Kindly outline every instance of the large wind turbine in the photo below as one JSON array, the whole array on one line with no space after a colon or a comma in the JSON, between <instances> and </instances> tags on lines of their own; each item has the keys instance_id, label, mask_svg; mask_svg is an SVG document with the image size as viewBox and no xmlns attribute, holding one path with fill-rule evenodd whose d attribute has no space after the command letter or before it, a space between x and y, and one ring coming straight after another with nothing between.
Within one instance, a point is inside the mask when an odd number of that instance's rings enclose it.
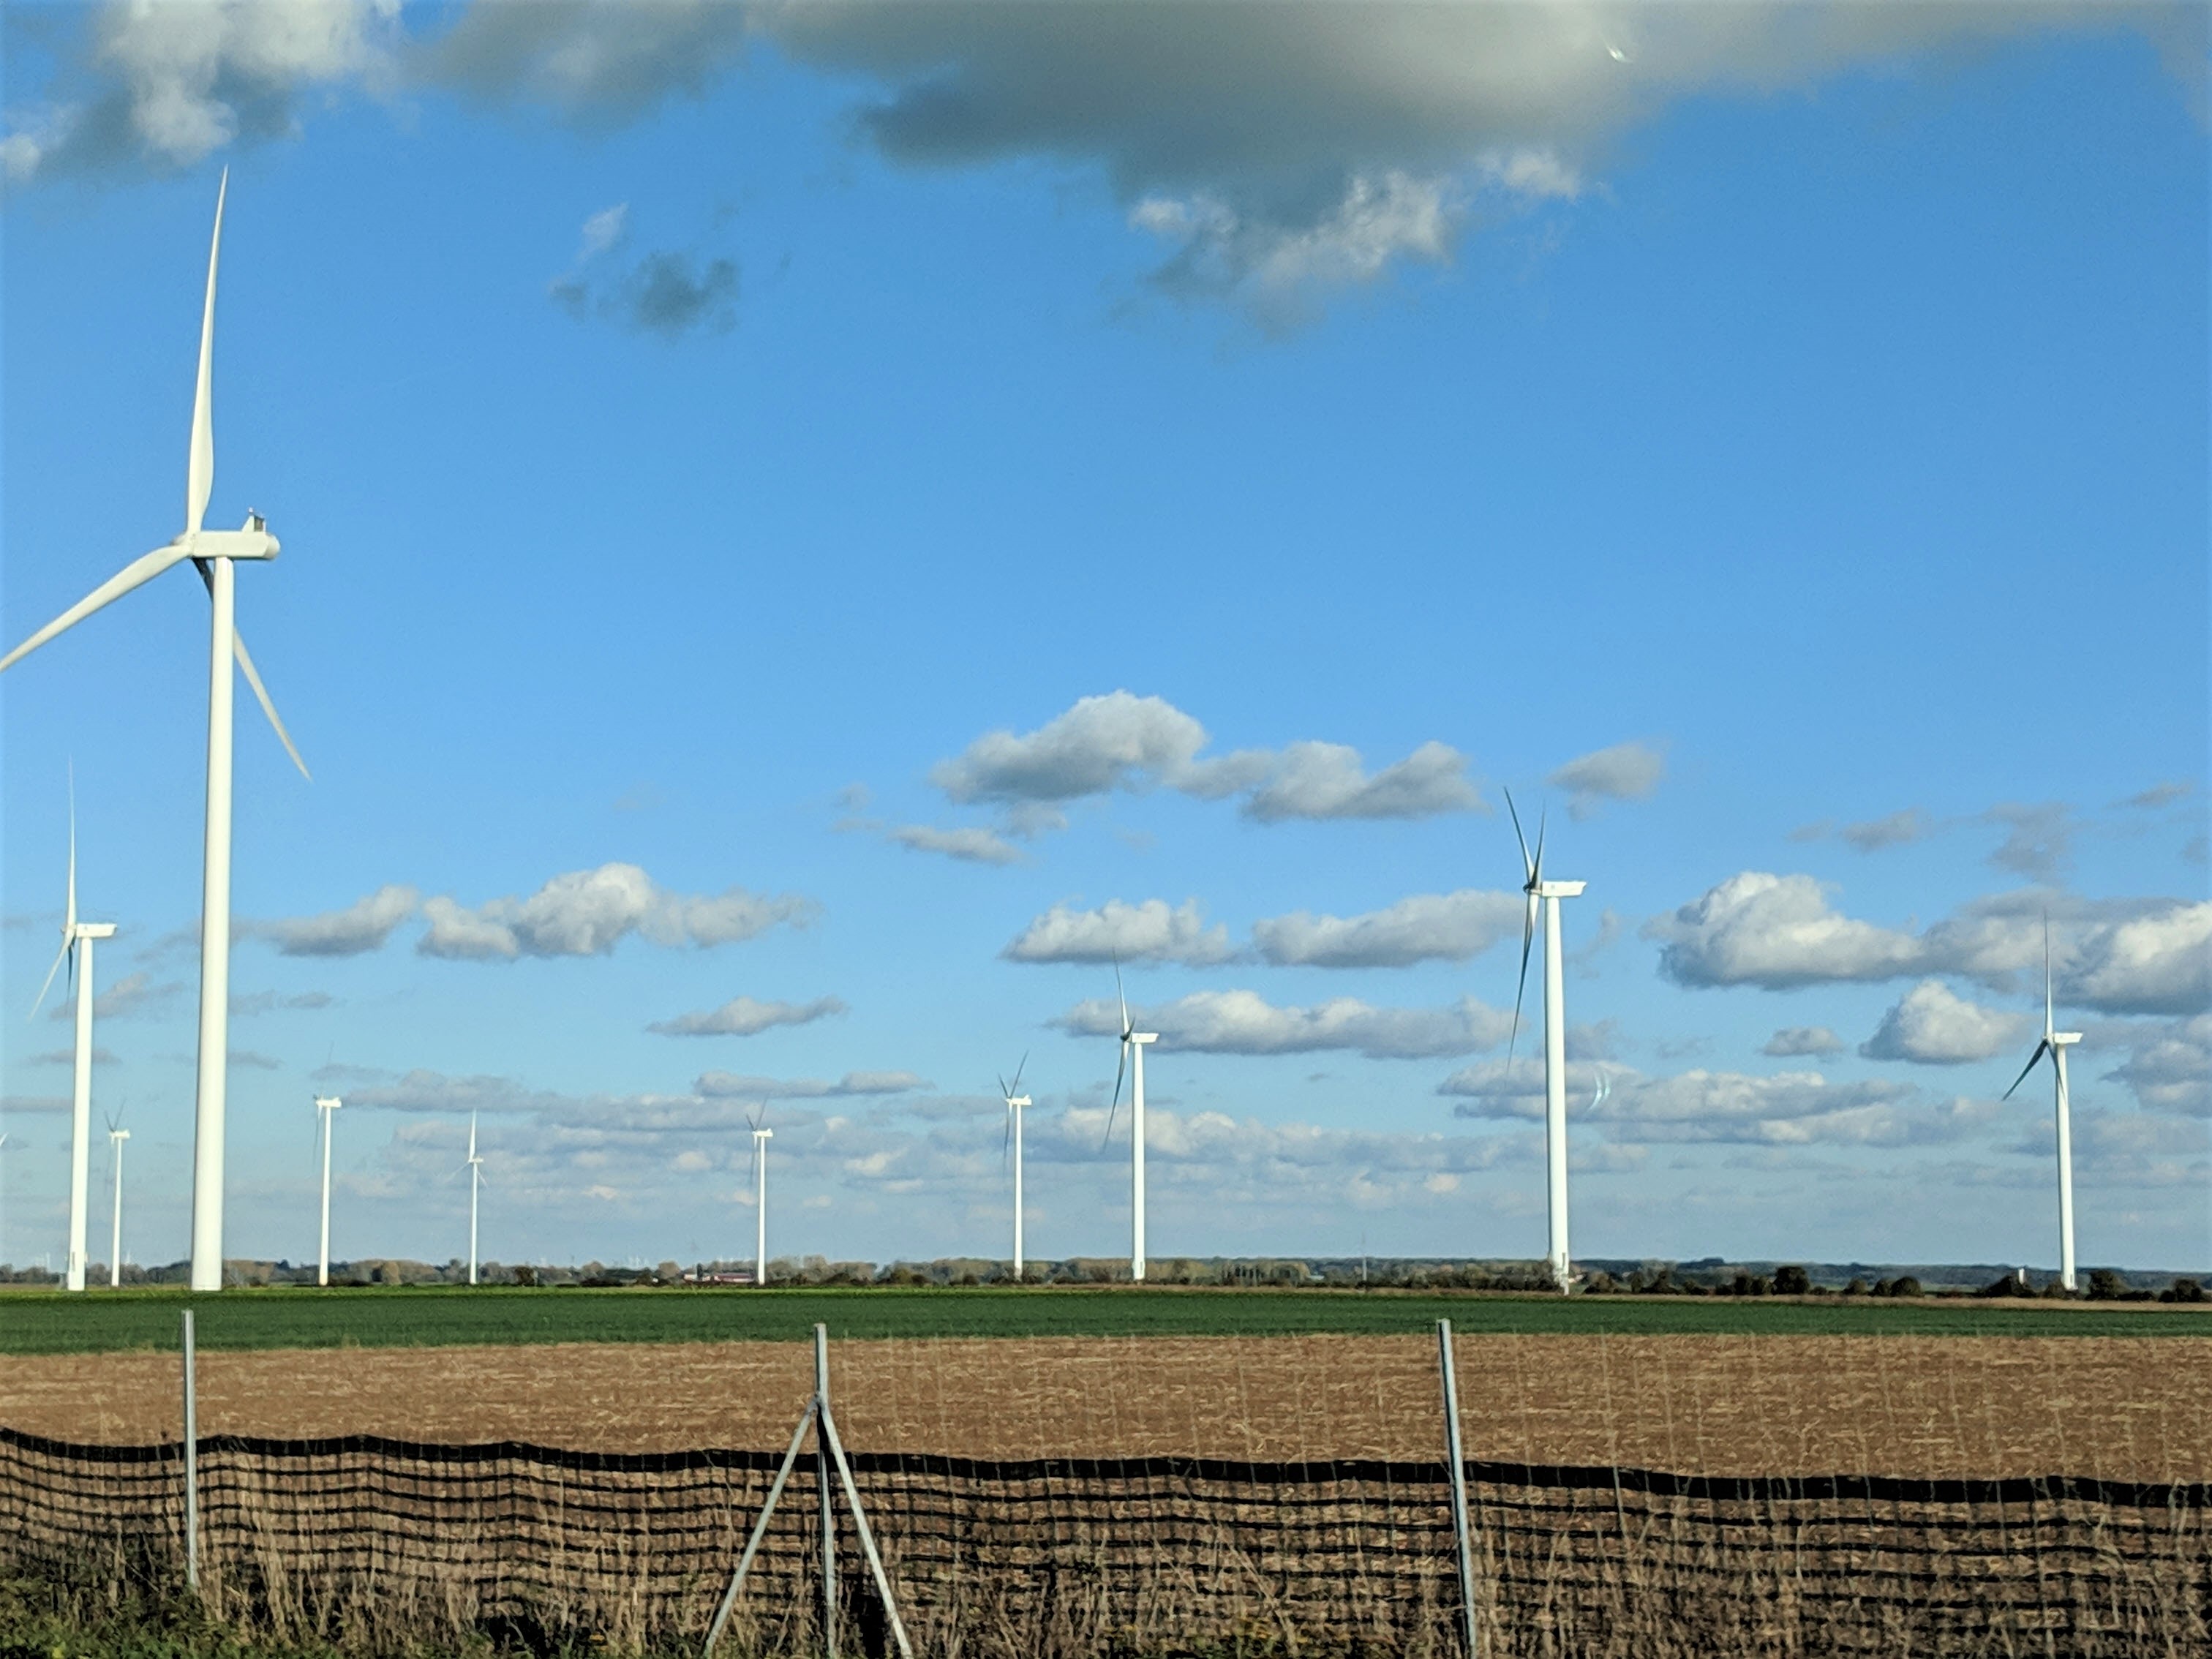
<instances>
[{"instance_id":1,"label":"large wind turbine","mask_svg":"<svg viewBox=\"0 0 2212 1659\"><path fill-rule=\"evenodd\" d=\"M763 1113L748 1120L752 1139L752 1160L756 1189L757 1243L755 1285L759 1288L766 1285L766 1230L765 1210L767 1170L767 1144L774 1133L762 1122Z\"/></svg>"},{"instance_id":2,"label":"large wind turbine","mask_svg":"<svg viewBox=\"0 0 2212 1659\"><path fill-rule=\"evenodd\" d=\"M1532 856L1509 792L1505 794L1524 862L1526 906L1523 946L1512 1031L1509 1043L1508 1079L1525 991L1526 975L1540 910L1543 916L1548 1233L1547 1264L1553 1280L1563 1294L1570 1289L1572 1277L1569 1244L1564 996L1560 901L1583 894L1585 881L1549 881L1543 875L1544 823L1540 819L1540 836Z\"/></svg>"},{"instance_id":3,"label":"large wind turbine","mask_svg":"<svg viewBox=\"0 0 2212 1659\"><path fill-rule=\"evenodd\" d=\"M2048 922L2045 929L2045 1022L2043 1035L2025 1067L2002 1098L2008 1100L2047 1053L2054 1072L2059 1212L2061 1286L2069 1293L2077 1288L2076 1282L2070 1139L2070 1112L2066 1049L2081 1041L2082 1033L2057 1031L2055 1028Z\"/></svg>"},{"instance_id":4,"label":"large wind turbine","mask_svg":"<svg viewBox=\"0 0 2212 1659\"><path fill-rule=\"evenodd\" d=\"M482 1159L477 1152L477 1115L472 1111L470 1127L467 1157L465 1162L471 1176L471 1212L468 1277L467 1283L473 1286L478 1283L478 1214Z\"/></svg>"},{"instance_id":5,"label":"large wind turbine","mask_svg":"<svg viewBox=\"0 0 2212 1659\"><path fill-rule=\"evenodd\" d=\"M1010 1085L1002 1073L998 1081L1008 1113L1006 1146L1012 1160L1013 1214L1012 1249L1012 1272L1015 1280L1019 1283L1024 1273L1023 1148L1021 1112L1033 1103L1030 1097L1018 1093L1021 1077L1026 1063L1026 1054Z\"/></svg>"},{"instance_id":6,"label":"large wind turbine","mask_svg":"<svg viewBox=\"0 0 2212 1659\"><path fill-rule=\"evenodd\" d=\"M1125 1072L1132 1073L1133 1125L1132 1173L1133 1224L1130 1269L1132 1282L1141 1282L1146 1277L1146 1194L1143 1048L1158 1040L1158 1034L1135 1031L1126 1001L1117 962L1115 969L1121 1017L1119 1061L1106 1134L1109 1139Z\"/></svg>"},{"instance_id":7,"label":"large wind turbine","mask_svg":"<svg viewBox=\"0 0 2212 1659\"><path fill-rule=\"evenodd\" d=\"M187 559L197 567L212 600L200 993L192 1217L191 1290L210 1292L222 1288L230 921L234 659L301 775L307 771L273 706L234 623L234 562L276 557L280 544L252 510L236 532L202 528L215 474L211 413L211 358L217 270L228 171L219 191L211 243L189 447L185 527L174 539L134 561L0 659L1 672L94 612Z\"/></svg>"},{"instance_id":8,"label":"large wind turbine","mask_svg":"<svg viewBox=\"0 0 2212 1659\"><path fill-rule=\"evenodd\" d=\"M316 1097L313 1103L318 1114L321 1143L321 1193L318 1285L327 1286L330 1259L330 1212L331 1141L335 1112L343 1107L343 1098L333 1097Z\"/></svg>"},{"instance_id":9,"label":"large wind turbine","mask_svg":"<svg viewBox=\"0 0 2212 1659\"><path fill-rule=\"evenodd\" d=\"M112 1207L111 1288L119 1288L121 1283L124 1145L130 1138L131 1131L118 1127L112 1118L108 1121L108 1133L111 1140L113 1181Z\"/></svg>"},{"instance_id":10,"label":"large wind turbine","mask_svg":"<svg viewBox=\"0 0 2212 1659\"><path fill-rule=\"evenodd\" d=\"M73 781L70 790L68 872L61 945L31 1012L34 1018L56 974L68 959L76 992L69 1240L65 1285L70 1291L86 1289L89 1143L94 1005L94 945L98 940L113 936L115 925L79 921L76 907Z\"/></svg>"}]
</instances>

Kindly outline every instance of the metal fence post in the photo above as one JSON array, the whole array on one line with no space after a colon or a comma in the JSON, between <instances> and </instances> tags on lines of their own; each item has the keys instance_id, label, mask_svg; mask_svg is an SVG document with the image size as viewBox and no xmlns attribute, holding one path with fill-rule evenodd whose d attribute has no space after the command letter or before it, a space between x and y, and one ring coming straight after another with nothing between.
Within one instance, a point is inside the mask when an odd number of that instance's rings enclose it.
<instances>
[{"instance_id":1,"label":"metal fence post","mask_svg":"<svg viewBox=\"0 0 2212 1659\"><path fill-rule=\"evenodd\" d=\"M1456 1544L1466 1652L1470 1659L1481 1659L1472 1551L1472 1532L1467 1494L1450 1321L1438 1320L1437 1328L1452 1511Z\"/></svg>"},{"instance_id":2,"label":"metal fence post","mask_svg":"<svg viewBox=\"0 0 2212 1659\"><path fill-rule=\"evenodd\" d=\"M830 1399L826 1326L818 1322L814 1328L817 1415L817 1470L821 1537L822 1595L824 1652L828 1659L836 1659L836 1630L837 1593L831 1486L831 1462L824 1426Z\"/></svg>"},{"instance_id":3,"label":"metal fence post","mask_svg":"<svg viewBox=\"0 0 2212 1659\"><path fill-rule=\"evenodd\" d=\"M182 1316L182 1382L185 1553L187 1584L194 1593L199 1589L199 1513L197 1459L198 1446L194 1313L187 1307Z\"/></svg>"}]
</instances>

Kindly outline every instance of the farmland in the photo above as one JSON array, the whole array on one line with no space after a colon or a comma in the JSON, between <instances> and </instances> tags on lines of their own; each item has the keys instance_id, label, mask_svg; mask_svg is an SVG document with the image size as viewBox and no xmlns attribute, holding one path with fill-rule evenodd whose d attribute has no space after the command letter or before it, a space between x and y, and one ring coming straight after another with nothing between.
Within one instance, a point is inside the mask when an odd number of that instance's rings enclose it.
<instances>
[{"instance_id":1,"label":"farmland","mask_svg":"<svg viewBox=\"0 0 2212 1659\"><path fill-rule=\"evenodd\" d=\"M1312 1290L1012 1288L718 1291L478 1288L249 1290L198 1299L171 1290L100 1291L74 1297L44 1291L0 1294L0 1354L62 1353L174 1348L182 1308L197 1308L198 1340L204 1351L564 1343L684 1343L803 1340L819 1322L837 1339L1406 1334L1430 1329L1442 1317L1466 1334L1588 1335L2212 1337L2212 1307L2013 1303L1955 1298L1917 1300L1583 1297Z\"/></svg>"}]
</instances>

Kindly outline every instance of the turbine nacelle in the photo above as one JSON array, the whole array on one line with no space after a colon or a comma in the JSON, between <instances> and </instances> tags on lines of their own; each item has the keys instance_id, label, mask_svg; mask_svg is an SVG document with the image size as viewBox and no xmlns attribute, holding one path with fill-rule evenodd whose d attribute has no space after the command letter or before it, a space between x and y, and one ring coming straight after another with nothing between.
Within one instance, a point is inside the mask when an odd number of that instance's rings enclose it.
<instances>
[{"instance_id":1,"label":"turbine nacelle","mask_svg":"<svg viewBox=\"0 0 2212 1659\"><path fill-rule=\"evenodd\" d=\"M281 542L265 528L265 521L259 514L250 513L243 526L236 531L200 531L180 535L173 544L184 548L189 556L201 559L272 560L281 552Z\"/></svg>"},{"instance_id":2,"label":"turbine nacelle","mask_svg":"<svg viewBox=\"0 0 2212 1659\"><path fill-rule=\"evenodd\" d=\"M1544 899L1560 899L1582 896L1585 890L1588 882L1582 880L1561 881L1543 880L1533 882L1523 890L1534 897Z\"/></svg>"},{"instance_id":3,"label":"turbine nacelle","mask_svg":"<svg viewBox=\"0 0 2212 1659\"><path fill-rule=\"evenodd\" d=\"M79 922L71 932L76 940L111 939L117 932L117 925L111 923L89 923Z\"/></svg>"}]
</instances>

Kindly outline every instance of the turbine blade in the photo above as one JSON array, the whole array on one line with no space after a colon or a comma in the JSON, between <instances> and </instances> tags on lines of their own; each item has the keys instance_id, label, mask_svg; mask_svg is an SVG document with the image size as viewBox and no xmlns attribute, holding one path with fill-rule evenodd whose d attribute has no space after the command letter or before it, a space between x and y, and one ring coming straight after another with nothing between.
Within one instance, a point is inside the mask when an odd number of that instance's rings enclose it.
<instances>
[{"instance_id":1,"label":"turbine blade","mask_svg":"<svg viewBox=\"0 0 2212 1659\"><path fill-rule=\"evenodd\" d=\"M1009 1105L1002 1139L1002 1172L1010 1167L1011 1158L1012 1133L1014 1109Z\"/></svg>"},{"instance_id":2,"label":"turbine blade","mask_svg":"<svg viewBox=\"0 0 2212 1659\"><path fill-rule=\"evenodd\" d=\"M241 632L233 627L234 656L276 735L302 776L311 781L313 777L277 713L246 647ZM212 592L212 574L208 560L196 558L193 562L204 584Z\"/></svg>"},{"instance_id":3,"label":"turbine blade","mask_svg":"<svg viewBox=\"0 0 2212 1659\"><path fill-rule=\"evenodd\" d=\"M1026 1050L1014 1075L1013 1085L1011 1092L1019 1094L1021 1079L1025 1070L1027 1056Z\"/></svg>"},{"instance_id":4,"label":"turbine blade","mask_svg":"<svg viewBox=\"0 0 2212 1659\"><path fill-rule=\"evenodd\" d=\"M1517 1043L1517 1029L1522 1015L1525 996L1526 973L1532 951L1537 909L1540 901L1532 894L1528 900L1524 917L1524 934L1515 1008L1509 1044L1506 1079L1510 1085L1511 1060Z\"/></svg>"},{"instance_id":5,"label":"turbine blade","mask_svg":"<svg viewBox=\"0 0 2212 1659\"><path fill-rule=\"evenodd\" d=\"M220 185L210 257L188 460L186 529L189 534L199 531L211 492L215 463L211 420L211 360L217 271L228 173L225 167Z\"/></svg>"},{"instance_id":6,"label":"turbine blade","mask_svg":"<svg viewBox=\"0 0 2212 1659\"><path fill-rule=\"evenodd\" d=\"M167 544L140 557L0 659L1 672L88 617L146 582L188 556L189 544L181 541Z\"/></svg>"},{"instance_id":7,"label":"turbine blade","mask_svg":"<svg viewBox=\"0 0 2212 1659\"><path fill-rule=\"evenodd\" d=\"M1114 963L1117 994L1121 1016L1121 1031L1125 1036L1133 1029L1129 1016L1118 963L1118 955Z\"/></svg>"},{"instance_id":8,"label":"turbine blade","mask_svg":"<svg viewBox=\"0 0 2212 1659\"><path fill-rule=\"evenodd\" d=\"M1109 1102L1109 1115L1102 1140L1102 1152L1109 1142L1118 1106L1118 1102L1127 1066L1127 1045L1125 1039L1120 1045L1120 1056L1113 1095Z\"/></svg>"},{"instance_id":9,"label":"turbine blade","mask_svg":"<svg viewBox=\"0 0 2212 1659\"><path fill-rule=\"evenodd\" d=\"M2051 1051L2051 1045L2047 1042L2040 1042L2022 1072L2002 1097L2000 1101L2008 1100L2027 1078L2046 1052Z\"/></svg>"},{"instance_id":10,"label":"turbine blade","mask_svg":"<svg viewBox=\"0 0 2212 1659\"><path fill-rule=\"evenodd\" d=\"M2046 913L2044 921L2044 972L2045 999L2045 1040L2055 1031L2051 964L2049 920Z\"/></svg>"},{"instance_id":11,"label":"turbine blade","mask_svg":"<svg viewBox=\"0 0 2212 1659\"><path fill-rule=\"evenodd\" d=\"M1517 810L1508 790L1504 791L1524 863L1524 877L1532 882L1534 878L1535 865L1530 855L1528 847L1517 815Z\"/></svg>"},{"instance_id":12,"label":"turbine blade","mask_svg":"<svg viewBox=\"0 0 2212 1659\"><path fill-rule=\"evenodd\" d=\"M477 1114L472 1110L469 1133L468 1151L468 1160L473 1164L477 1159Z\"/></svg>"},{"instance_id":13,"label":"turbine blade","mask_svg":"<svg viewBox=\"0 0 2212 1659\"><path fill-rule=\"evenodd\" d=\"M74 933L64 939L27 1019L35 1019L55 975L60 969L64 957L70 955L73 950Z\"/></svg>"},{"instance_id":14,"label":"turbine blade","mask_svg":"<svg viewBox=\"0 0 2212 1659\"><path fill-rule=\"evenodd\" d=\"M1548 813L1547 804L1540 813L1540 830L1529 879L1533 884L1540 884Z\"/></svg>"}]
</instances>

